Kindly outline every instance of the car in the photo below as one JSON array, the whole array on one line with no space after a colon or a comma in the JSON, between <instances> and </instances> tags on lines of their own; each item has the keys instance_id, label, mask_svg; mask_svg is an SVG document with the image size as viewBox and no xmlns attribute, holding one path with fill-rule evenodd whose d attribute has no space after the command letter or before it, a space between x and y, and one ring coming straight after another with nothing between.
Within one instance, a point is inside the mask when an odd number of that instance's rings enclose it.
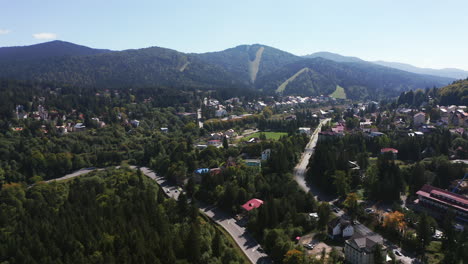
<instances>
[{"instance_id":1,"label":"car","mask_svg":"<svg viewBox=\"0 0 468 264\"><path fill-rule=\"evenodd\" d=\"M261 253L265 253L265 252L262 247L259 246L257 249L257 251Z\"/></svg>"},{"instance_id":2,"label":"car","mask_svg":"<svg viewBox=\"0 0 468 264\"><path fill-rule=\"evenodd\" d=\"M392 211L392 209L388 208L384 210L386 211L385 212L391 213Z\"/></svg>"},{"instance_id":3,"label":"car","mask_svg":"<svg viewBox=\"0 0 468 264\"><path fill-rule=\"evenodd\" d=\"M303 246L308 249L311 250L315 247L315 244L311 243L307 243L309 244L304 244Z\"/></svg>"},{"instance_id":4,"label":"car","mask_svg":"<svg viewBox=\"0 0 468 264\"><path fill-rule=\"evenodd\" d=\"M370 214L375 212L376 211L372 208L366 208L365 211L366 213Z\"/></svg>"},{"instance_id":5,"label":"car","mask_svg":"<svg viewBox=\"0 0 468 264\"><path fill-rule=\"evenodd\" d=\"M170 193L170 190L168 189L167 188L166 193Z\"/></svg>"},{"instance_id":6,"label":"car","mask_svg":"<svg viewBox=\"0 0 468 264\"><path fill-rule=\"evenodd\" d=\"M339 209L337 208L333 208L333 212L338 213L339 213Z\"/></svg>"},{"instance_id":7,"label":"car","mask_svg":"<svg viewBox=\"0 0 468 264\"><path fill-rule=\"evenodd\" d=\"M394 254L398 256L402 256L402 253L398 250L394 250Z\"/></svg>"}]
</instances>

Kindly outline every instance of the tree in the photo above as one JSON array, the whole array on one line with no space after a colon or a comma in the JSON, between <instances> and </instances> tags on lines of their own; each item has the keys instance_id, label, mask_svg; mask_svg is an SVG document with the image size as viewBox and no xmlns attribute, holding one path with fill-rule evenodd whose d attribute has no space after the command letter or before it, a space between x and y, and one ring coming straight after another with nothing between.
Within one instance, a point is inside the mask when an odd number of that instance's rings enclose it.
<instances>
[{"instance_id":1,"label":"tree","mask_svg":"<svg viewBox=\"0 0 468 264\"><path fill-rule=\"evenodd\" d=\"M336 189L338 196L339 194L342 198L343 197L349 192L350 186L350 180L345 171L337 170L336 172L335 170L335 175L333 176L334 180L333 183Z\"/></svg>"},{"instance_id":2,"label":"tree","mask_svg":"<svg viewBox=\"0 0 468 264\"><path fill-rule=\"evenodd\" d=\"M229 147L229 145L228 140L226 136L224 136L223 138L223 142L222 145L223 143L223 148L226 149L230 148Z\"/></svg>"},{"instance_id":3,"label":"tree","mask_svg":"<svg viewBox=\"0 0 468 264\"><path fill-rule=\"evenodd\" d=\"M406 224L404 220L404 214L398 211L393 211L395 212L388 213L385 215L383 225L386 228L391 232L397 233L401 233L404 229L406 226Z\"/></svg>"},{"instance_id":4,"label":"tree","mask_svg":"<svg viewBox=\"0 0 468 264\"><path fill-rule=\"evenodd\" d=\"M353 220L356 219L357 214L358 210L358 197L356 193L349 193L346 198L346 199L343 204L347 210L348 215L350 215Z\"/></svg>"},{"instance_id":5,"label":"tree","mask_svg":"<svg viewBox=\"0 0 468 264\"><path fill-rule=\"evenodd\" d=\"M331 212L329 204L325 202L323 202L319 205L318 212L319 219L318 224L320 229L323 230L325 229L327 225L330 220L330 216Z\"/></svg>"},{"instance_id":6,"label":"tree","mask_svg":"<svg viewBox=\"0 0 468 264\"><path fill-rule=\"evenodd\" d=\"M296 249L288 250L284 257L283 262L283 264L300 264L304 263L305 259L305 257L304 253Z\"/></svg>"},{"instance_id":7,"label":"tree","mask_svg":"<svg viewBox=\"0 0 468 264\"><path fill-rule=\"evenodd\" d=\"M374 248L373 257L374 255L374 263L377 264L381 264L385 263L385 257L383 253L382 255L382 246L380 244L376 244Z\"/></svg>"}]
</instances>

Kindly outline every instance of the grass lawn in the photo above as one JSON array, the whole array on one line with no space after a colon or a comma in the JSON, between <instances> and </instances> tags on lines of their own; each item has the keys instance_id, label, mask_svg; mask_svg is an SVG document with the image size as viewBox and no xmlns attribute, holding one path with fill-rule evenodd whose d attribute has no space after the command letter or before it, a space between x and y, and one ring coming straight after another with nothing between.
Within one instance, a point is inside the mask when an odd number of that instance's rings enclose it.
<instances>
[{"instance_id":1,"label":"grass lawn","mask_svg":"<svg viewBox=\"0 0 468 264\"><path fill-rule=\"evenodd\" d=\"M346 93L343 87L342 87L338 85L337 84L336 90L331 94L329 95L332 97L339 99L345 99L347 98Z\"/></svg>"},{"instance_id":2,"label":"grass lawn","mask_svg":"<svg viewBox=\"0 0 468 264\"><path fill-rule=\"evenodd\" d=\"M285 132L255 132L257 133L250 134L250 135L243 138L242 140L248 140L255 137L255 138L259 138L261 133L265 134L266 138L266 139L270 139L277 140L282 136L284 136L288 134Z\"/></svg>"},{"instance_id":3,"label":"grass lawn","mask_svg":"<svg viewBox=\"0 0 468 264\"><path fill-rule=\"evenodd\" d=\"M439 252L441 252L442 242L438 241L432 241L426 248L426 254L428 258L428 263L439 263L443 260L444 256L445 255Z\"/></svg>"}]
</instances>

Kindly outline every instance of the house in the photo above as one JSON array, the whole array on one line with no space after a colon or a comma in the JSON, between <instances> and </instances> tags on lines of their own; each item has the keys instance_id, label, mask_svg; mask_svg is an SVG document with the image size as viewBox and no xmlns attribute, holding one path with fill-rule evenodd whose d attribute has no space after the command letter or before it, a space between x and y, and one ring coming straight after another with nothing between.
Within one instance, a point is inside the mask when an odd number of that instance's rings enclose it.
<instances>
[{"instance_id":1,"label":"house","mask_svg":"<svg viewBox=\"0 0 468 264\"><path fill-rule=\"evenodd\" d=\"M243 203L242 208L247 212L260 207L264 202L262 200L253 198L255 199L248 200L244 205Z\"/></svg>"},{"instance_id":2,"label":"house","mask_svg":"<svg viewBox=\"0 0 468 264\"><path fill-rule=\"evenodd\" d=\"M73 127L73 131L76 132L84 131L86 128L83 123L78 123Z\"/></svg>"},{"instance_id":3,"label":"house","mask_svg":"<svg viewBox=\"0 0 468 264\"><path fill-rule=\"evenodd\" d=\"M227 111L224 109L219 109L215 111L215 115L216 117L220 117L227 116Z\"/></svg>"},{"instance_id":4,"label":"house","mask_svg":"<svg viewBox=\"0 0 468 264\"><path fill-rule=\"evenodd\" d=\"M386 249L383 245L383 239L380 235L374 234L370 234L366 235L357 235L345 241L345 245L344 250L346 263L355 264L374 264L374 255L377 245L381 245L382 250L381 254L385 256Z\"/></svg>"},{"instance_id":5,"label":"house","mask_svg":"<svg viewBox=\"0 0 468 264\"><path fill-rule=\"evenodd\" d=\"M372 131L369 135L371 137L375 137L384 136L385 134L381 132L376 131Z\"/></svg>"},{"instance_id":6,"label":"house","mask_svg":"<svg viewBox=\"0 0 468 264\"><path fill-rule=\"evenodd\" d=\"M132 126L137 127L139 126L140 122L139 120L131 120L131 122L130 122Z\"/></svg>"},{"instance_id":7,"label":"house","mask_svg":"<svg viewBox=\"0 0 468 264\"><path fill-rule=\"evenodd\" d=\"M311 135L311 128L305 127L301 127L298 129L299 133L303 133L309 136Z\"/></svg>"},{"instance_id":8,"label":"house","mask_svg":"<svg viewBox=\"0 0 468 264\"><path fill-rule=\"evenodd\" d=\"M328 223L328 235L333 239L339 239L343 238L343 239L347 238L352 237L354 233L354 229L350 221L344 219L340 217L337 217Z\"/></svg>"},{"instance_id":9,"label":"house","mask_svg":"<svg viewBox=\"0 0 468 264\"><path fill-rule=\"evenodd\" d=\"M434 213L439 215L442 217L450 210L454 212L456 216L456 220L464 222L465 224L468 223L468 198L462 195L457 194L426 184L416 193L418 195L418 199L414 202L419 205L427 208Z\"/></svg>"},{"instance_id":10,"label":"house","mask_svg":"<svg viewBox=\"0 0 468 264\"><path fill-rule=\"evenodd\" d=\"M271 149L264 149L266 150L262 151L261 156L261 160L265 161L269 159L271 154Z\"/></svg>"},{"instance_id":11,"label":"house","mask_svg":"<svg viewBox=\"0 0 468 264\"><path fill-rule=\"evenodd\" d=\"M450 186L449 189L449 190L453 190L453 192L464 195L464 194L468 194L468 179L464 178L466 179L459 179L452 181Z\"/></svg>"},{"instance_id":12,"label":"house","mask_svg":"<svg viewBox=\"0 0 468 264\"><path fill-rule=\"evenodd\" d=\"M194 182L197 183L201 183L203 175L206 174L208 174L210 171L210 169L206 168L200 168L196 170L195 169L193 176Z\"/></svg>"},{"instance_id":13,"label":"house","mask_svg":"<svg viewBox=\"0 0 468 264\"><path fill-rule=\"evenodd\" d=\"M381 150L381 154L384 154L390 152L393 154L393 159L396 159L397 158L398 150L393 148L384 148L382 149Z\"/></svg>"},{"instance_id":14,"label":"house","mask_svg":"<svg viewBox=\"0 0 468 264\"><path fill-rule=\"evenodd\" d=\"M161 129L160 127L160 131L163 133L167 133L168 132L168 128L166 127L162 127Z\"/></svg>"},{"instance_id":15,"label":"house","mask_svg":"<svg viewBox=\"0 0 468 264\"><path fill-rule=\"evenodd\" d=\"M217 147L221 146L221 141L219 140L209 140L207 143L208 146L213 146Z\"/></svg>"},{"instance_id":16,"label":"house","mask_svg":"<svg viewBox=\"0 0 468 264\"><path fill-rule=\"evenodd\" d=\"M413 116L413 125L416 127L418 127L425 123L425 113L421 112L418 113Z\"/></svg>"}]
</instances>

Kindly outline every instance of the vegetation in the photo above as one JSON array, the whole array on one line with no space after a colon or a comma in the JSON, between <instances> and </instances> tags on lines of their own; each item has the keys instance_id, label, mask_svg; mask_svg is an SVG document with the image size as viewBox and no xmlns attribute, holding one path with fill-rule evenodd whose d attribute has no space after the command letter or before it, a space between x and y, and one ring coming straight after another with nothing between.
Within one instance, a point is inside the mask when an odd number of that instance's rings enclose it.
<instances>
[{"instance_id":1,"label":"vegetation","mask_svg":"<svg viewBox=\"0 0 468 264\"><path fill-rule=\"evenodd\" d=\"M347 97L346 98L346 93L343 87L342 87L338 85L337 84L336 90L331 94L329 95L332 97L339 99L346 99Z\"/></svg>"},{"instance_id":2,"label":"vegetation","mask_svg":"<svg viewBox=\"0 0 468 264\"><path fill-rule=\"evenodd\" d=\"M256 132L252 134L245 137L244 140L248 140L252 138L257 138L269 140L271 139L273 140L277 140L281 138L279 137L285 136L288 134L284 132Z\"/></svg>"},{"instance_id":3,"label":"vegetation","mask_svg":"<svg viewBox=\"0 0 468 264\"><path fill-rule=\"evenodd\" d=\"M177 203L173 200L166 200L162 191L153 181L139 173L126 169L101 171L64 183L38 184L30 188L17 184L5 185L0 192L0 261L7 263L226 263L246 263L245 259L232 249L232 244L215 228L198 215L198 210L195 205Z\"/></svg>"},{"instance_id":4,"label":"vegetation","mask_svg":"<svg viewBox=\"0 0 468 264\"><path fill-rule=\"evenodd\" d=\"M440 104L445 105L468 105L468 79L464 79L466 80L461 80L453 82L452 84L447 86L440 89L439 88Z\"/></svg>"}]
</instances>

